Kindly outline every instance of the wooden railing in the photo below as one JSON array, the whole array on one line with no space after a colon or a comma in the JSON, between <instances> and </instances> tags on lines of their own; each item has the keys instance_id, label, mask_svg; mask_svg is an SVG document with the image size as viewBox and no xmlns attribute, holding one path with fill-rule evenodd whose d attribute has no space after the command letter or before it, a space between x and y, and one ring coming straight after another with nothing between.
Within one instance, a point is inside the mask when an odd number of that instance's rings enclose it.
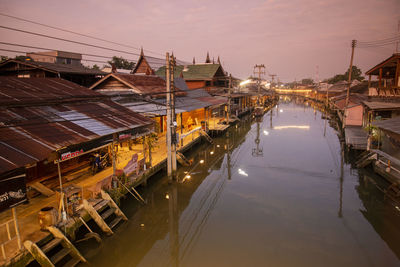
<instances>
[{"instance_id":1,"label":"wooden railing","mask_svg":"<svg viewBox=\"0 0 400 267\"><path fill-rule=\"evenodd\" d=\"M13 218L1 224L0 225L0 229L5 229L2 227L6 227L7 237L8 240L3 241L0 241L0 245L4 261L5 259L6 261L7 257L7 256L5 248L6 245L14 240L16 240L18 245L18 249L22 249L17 219L16 213L16 209L12 207L12 212ZM14 236L11 235L10 227L10 224L14 224L11 227L14 227Z\"/></svg>"}]
</instances>

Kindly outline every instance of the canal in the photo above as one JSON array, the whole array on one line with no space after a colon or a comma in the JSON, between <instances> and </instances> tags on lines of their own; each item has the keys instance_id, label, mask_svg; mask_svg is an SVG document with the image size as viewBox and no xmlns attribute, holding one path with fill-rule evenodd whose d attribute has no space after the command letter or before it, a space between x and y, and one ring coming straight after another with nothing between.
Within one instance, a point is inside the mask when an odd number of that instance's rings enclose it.
<instances>
[{"instance_id":1,"label":"canal","mask_svg":"<svg viewBox=\"0 0 400 267\"><path fill-rule=\"evenodd\" d=\"M120 225L113 236L105 237L100 245L88 242L79 244L79 248L93 266L400 266L399 207L385 199L379 188L379 181L371 172L354 169L348 162L351 155L342 151L337 132L324 120L324 116L310 104L299 100L281 99L279 104L258 121L248 118L233 127L223 136L216 139L214 144L204 144L190 151L188 156L193 160L193 166L180 168L178 175L180 183L168 184L166 177L160 174L150 180L148 186L140 191L147 200L147 205L141 205L129 196L122 203L122 208L129 218L128 222Z\"/></svg>"}]
</instances>

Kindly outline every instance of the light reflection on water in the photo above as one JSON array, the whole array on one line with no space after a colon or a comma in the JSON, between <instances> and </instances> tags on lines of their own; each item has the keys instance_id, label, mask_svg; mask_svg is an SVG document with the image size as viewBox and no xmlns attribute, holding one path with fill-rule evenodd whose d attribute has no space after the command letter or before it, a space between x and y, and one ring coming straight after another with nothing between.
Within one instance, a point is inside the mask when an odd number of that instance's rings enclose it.
<instances>
[{"instance_id":1,"label":"light reflection on water","mask_svg":"<svg viewBox=\"0 0 400 267\"><path fill-rule=\"evenodd\" d=\"M155 177L142 192L149 204L141 206L131 200L124 201L122 208L130 220L118 228L115 235L104 240L100 248L95 245L84 250L85 255L94 266L339 266L395 266L400 264L396 255L400 255L399 212L385 203L381 194L370 181L372 174L353 171L345 161L345 156L335 131L321 117L321 113L304 104L287 101L283 101L258 121L246 121L231 129L227 136L216 139L214 145L204 145L192 151L193 166L180 169L178 175L183 179L190 175L183 183L168 184L163 176ZM289 126L284 129L275 128Z\"/></svg>"}]
</instances>

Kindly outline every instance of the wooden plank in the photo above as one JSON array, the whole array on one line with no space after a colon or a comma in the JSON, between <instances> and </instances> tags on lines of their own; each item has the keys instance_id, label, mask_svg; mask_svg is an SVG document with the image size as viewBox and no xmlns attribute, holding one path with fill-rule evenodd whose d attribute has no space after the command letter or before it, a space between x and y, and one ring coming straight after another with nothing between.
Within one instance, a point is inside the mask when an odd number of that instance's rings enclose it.
<instances>
[{"instance_id":1,"label":"wooden plank","mask_svg":"<svg viewBox=\"0 0 400 267\"><path fill-rule=\"evenodd\" d=\"M116 217L110 224L110 228L114 228L122 219L122 217Z\"/></svg>"},{"instance_id":2,"label":"wooden plank","mask_svg":"<svg viewBox=\"0 0 400 267\"><path fill-rule=\"evenodd\" d=\"M54 191L47 187L42 184L43 183L37 182L33 182L35 183L30 184L30 186L42 194L48 197L54 195L55 193Z\"/></svg>"},{"instance_id":3,"label":"wooden plank","mask_svg":"<svg viewBox=\"0 0 400 267\"><path fill-rule=\"evenodd\" d=\"M115 213L115 208L111 208L110 206L110 208L101 214L101 216L103 219L104 220L105 220L110 216Z\"/></svg>"},{"instance_id":4,"label":"wooden plank","mask_svg":"<svg viewBox=\"0 0 400 267\"><path fill-rule=\"evenodd\" d=\"M80 263L81 260L79 258L75 258L73 257L72 259L67 262L64 266L73 267Z\"/></svg>"},{"instance_id":5,"label":"wooden plank","mask_svg":"<svg viewBox=\"0 0 400 267\"><path fill-rule=\"evenodd\" d=\"M94 207L96 211L98 211L102 210L105 206L109 204L109 201L105 199L102 199L102 200L97 203L97 204L92 207Z\"/></svg>"},{"instance_id":6,"label":"wooden plank","mask_svg":"<svg viewBox=\"0 0 400 267\"><path fill-rule=\"evenodd\" d=\"M50 259L53 264L56 264L70 253L72 251L68 248L62 248L62 249L52 256L51 255Z\"/></svg>"},{"instance_id":7,"label":"wooden plank","mask_svg":"<svg viewBox=\"0 0 400 267\"><path fill-rule=\"evenodd\" d=\"M41 250L45 253L47 253L48 252L59 244L61 243L62 239L60 238L55 238L52 240L42 247L41 246Z\"/></svg>"}]
</instances>

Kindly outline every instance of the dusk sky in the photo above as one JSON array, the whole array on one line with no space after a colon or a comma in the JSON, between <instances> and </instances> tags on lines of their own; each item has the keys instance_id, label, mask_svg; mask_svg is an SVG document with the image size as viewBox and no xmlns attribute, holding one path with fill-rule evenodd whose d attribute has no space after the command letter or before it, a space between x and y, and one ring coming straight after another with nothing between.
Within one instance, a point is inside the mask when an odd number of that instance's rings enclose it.
<instances>
[{"instance_id":1,"label":"dusk sky","mask_svg":"<svg viewBox=\"0 0 400 267\"><path fill-rule=\"evenodd\" d=\"M0 0L0 12L7 14L137 47L143 46L145 50L154 51L159 54L145 53L153 56L164 57L166 51L173 51L177 58L190 62L194 56L197 62L204 62L208 50L215 59L220 56L224 69L239 78L246 78L252 73L254 64L264 64L270 74L277 74L282 81L291 81L309 77L315 79L318 64L320 79L328 78L338 73L344 73L349 65L351 40L370 41L388 38L398 35L398 25L400 17L400 0L275 0L236 0L136 1L109 1L98 0L76 1L62 1L46 0L32 1ZM0 29L1 42L15 43L61 50L111 56L116 55L135 60L137 56L116 53ZM1 25L114 48L139 53L135 49L123 47L54 30L9 18L0 15ZM354 63L364 72L392 54L395 50L395 44L378 48L356 48ZM0 48L27 51L40 51L33 49L0 45ZM1 55L16 56L12 53L0 51Z\"/></svg>"}]
</instances>

